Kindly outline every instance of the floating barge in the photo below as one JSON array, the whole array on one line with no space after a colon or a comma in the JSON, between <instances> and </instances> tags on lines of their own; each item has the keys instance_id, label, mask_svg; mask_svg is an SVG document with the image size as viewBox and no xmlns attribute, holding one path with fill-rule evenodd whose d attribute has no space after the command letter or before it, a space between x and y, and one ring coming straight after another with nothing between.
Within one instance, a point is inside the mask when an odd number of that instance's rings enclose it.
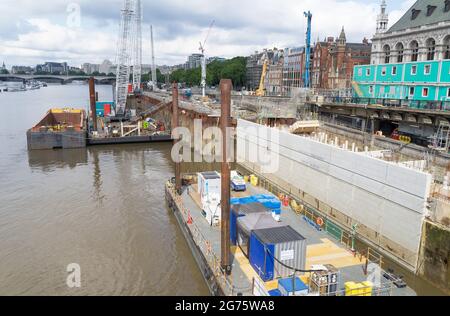
<instances>
[{"instance_id":1,"label":"floating barge","mask_svg":"<svg viewBox=\"0 0 450 316\"><path fill-rule=\"evenodd\" d=\"M201 205L201 199L195 183L183 186L181 195L177 194L174 181L169 181L166 185L165 189L167 205L173 213L209 288L212 295L217 296L263 296L274 295L286 280L279 278L264 282L261 273L257 273L240 246L231 247L232 273L228 276L221 267L221 226L211 226L204 216ZM306 269L319 265L332 267L338 271L338 277L332 291L312 291L314 279L317 275L313 273L297 274L296 281L307 285L308 290L302 289L301 295L305 296L416 296L415 292L409 287L399 288L389 279L383 276L383 270L373 261L361 256L356 256L351 250L309 221L301 213L294 211L291 206L283 206L281 212L281 224L288 225L306 238ZM367 284L368 277L367 266L379 268L380 282L365 289L351 290L358 284ZM271 193L261 188L248 183L246 192L232 192L232 199Z\"/></svg>"},{"instance_id":2,"label":"floating barge","mask_svg":"<svg viewBox=\"0 0 450 316\"><path fill-rule=\"evenodd\" d=\"M148 143L171 142L172 138L170 133L145 133L138 135L129 135L121 137L111 136L98 136L94 137L88 133L86 112L83 110L65 108L61 109L52 109L48 111L44 118L27 132L27 138L28 150L66 149L84 148L88 146Z\"/></svg>"},{"instance_id":3,"label":"floating barge","mask_svg":"<svg viewBox=\"0 0 450 316\"><path fill-rule=\"evenodd\" d=\"M84 110L66 109L53 109L49 110L43 119L39 123L29 130L27 132L27 141L29 150L51 149L56 149L60 148L64 149L81 148L86 147L86 113Z\"/></svg>"}]
</instances>

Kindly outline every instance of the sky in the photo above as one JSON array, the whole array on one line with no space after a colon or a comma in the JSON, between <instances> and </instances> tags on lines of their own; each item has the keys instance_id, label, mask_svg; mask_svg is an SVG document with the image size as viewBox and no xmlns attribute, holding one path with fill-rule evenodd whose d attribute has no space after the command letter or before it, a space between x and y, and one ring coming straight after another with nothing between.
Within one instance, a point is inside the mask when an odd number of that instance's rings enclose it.
<instances>
[{"instance_id":1,"label":"sky","mask_svg":"<svg viewBox=\"0 0 450 316\"><path fill-rule=\"evenodd\" d=\"M151 64L150 24L154 29L156 64L161 65L173 65L185 62L188 55L199 52L199 42L205 40L211 21L216 21L206 44L206 56L217 56L227 58L238 56L247 56L263 48L304 46L306 29L306 19L302 13L309 10L313 13L312 40L323 39L329 36L337 37L344 26L348 42L362 42L363 38L371 38L375 31L377 15L380 9L380 0L204 0L143 0L143 64ZM72 66L79 66L84 62L101 63L105 58L115 62L121 10L124 0L80 0L76 1L58 0L0 0L0 63L5 62L8 68L14 65L24 65L33 66L49 61L66 61ZM391 27L416 0L387 0Z\"/></svg>"}]
</instances>

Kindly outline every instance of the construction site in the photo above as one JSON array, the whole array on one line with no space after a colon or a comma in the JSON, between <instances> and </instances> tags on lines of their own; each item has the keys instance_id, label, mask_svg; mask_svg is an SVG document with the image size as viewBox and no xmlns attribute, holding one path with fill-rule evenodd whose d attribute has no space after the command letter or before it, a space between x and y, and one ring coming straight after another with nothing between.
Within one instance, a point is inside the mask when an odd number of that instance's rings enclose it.
<instances>
[{"instance_id":1,"label":"construction site","mask_svg":"<svg viewBox=\"0 0 450 316\"><path fill-rule=\"evenodd\" d=\"M121 31L118 50L118 64L114 100L97 100L93 78L89 85L90 112L56 109L28 132L29 149L73 148L97 145L180 141L172 135L175 128L184 127L196 136L196 126L200 120L202 132L209 127L236 128L235 148L236 172L246 186L243 192L231 192L230 166L224 156L219 174L181 174L179 162L175 164L175 178L166 184L166 201L173 212L213 295L283 295L335 296L416 295L401 275L383 268L387 260L414 275L418 275L445 291L449 290L450 281L448 263L450 231L450 129L442 124L428 146L420 146L404 136L398 138L386 137L381 128L384 111L398 111L376 103L369 106L332 104L322 92L311 89L310 62L307 56L304 77L305 86L294 90L289 97L270 97L266 95L265 82L268 65L264 63L259 88L248 95L232 91L232 82L224 80L220 91L206 93L206 45L208 37L199 45L202 56L201 95L180 92L175 82L171 92L159 90L154 76L149 90L142 84L142 1L125 0L122 12ZM241 229L246 240L236 241L231 214L247 204L258 204L267 220L265 225L259 226L259 216L254 224ZM265 165L253 158L255 153L277 162L277 168L268 172ZM201 190L203 175L208 183L218 179L217 191ZM311 50L311 12L304 12L308 23L306 49ZM381 282L368 281L370 267L380 268ZM407 120L411 113L404 111L397 120ZM271 260L273 275L266 271L267 260ZM152 50L153 68L152 75L156 76L154 54ZM259 251L252 255L252 250L244 251L247 246ZM430 115L445 119L445 115L431 113ZM352 124L342 124L349 116ZM332 107L344 107L345 113ZM202 146L211 140L202 138ZM293 280L293 288L285 284ZM283 245L277 253L277 244ZM248 198L247 203L237 200Z\"/></svg>"}]
</instances>

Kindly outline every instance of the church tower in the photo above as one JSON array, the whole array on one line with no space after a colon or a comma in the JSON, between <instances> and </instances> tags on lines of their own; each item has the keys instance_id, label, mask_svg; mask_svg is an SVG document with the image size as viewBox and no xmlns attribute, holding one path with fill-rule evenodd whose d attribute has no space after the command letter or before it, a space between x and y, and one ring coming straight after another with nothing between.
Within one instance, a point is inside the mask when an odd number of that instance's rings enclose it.
<instances>
[{"instance_id":1,"label":"church tower","mask_svg":"<svg viewBox=\"0 0 450 316\"><path fill-rule=\"evenodd\" d=\"M389 19L389 17L386 10L387 6L386 1L384 0L382 0L380 13L378 14L377 18L377 22L376 33L377 35L385 33L387 30Z\"/></svg>"}]
</instances>

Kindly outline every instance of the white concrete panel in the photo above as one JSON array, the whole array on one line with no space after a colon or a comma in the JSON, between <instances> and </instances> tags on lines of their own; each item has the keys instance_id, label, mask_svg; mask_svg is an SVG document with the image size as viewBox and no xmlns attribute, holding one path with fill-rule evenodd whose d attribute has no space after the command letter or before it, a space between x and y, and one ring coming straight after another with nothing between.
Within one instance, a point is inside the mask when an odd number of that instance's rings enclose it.
<instances>
[{"instance_id":1,"label":"white concrete panel","mask_svg":"<svg viewBox=\"0 0 450 316\"><path fill-rule=\"evenodd\" d=\"M279 163L280 169L275 173L278 177L363 224L404 247L416 253L419 247L422 224L426 207L426 202L431 184L431 175L381 160L356 153L287 133L281 131L278 144L270 143L272 150L279 145L280 154ZM246 148L245 142L250 141L260 146L260 150L268 154L267 147L268 133L260 133L259 137L253 128L250 137L238 133L238 157L244 156L247 160L250 155L241 153L242 148ZM239 120L238 126L255 126L255 124Z\"/></svg>"}]
</instances>

